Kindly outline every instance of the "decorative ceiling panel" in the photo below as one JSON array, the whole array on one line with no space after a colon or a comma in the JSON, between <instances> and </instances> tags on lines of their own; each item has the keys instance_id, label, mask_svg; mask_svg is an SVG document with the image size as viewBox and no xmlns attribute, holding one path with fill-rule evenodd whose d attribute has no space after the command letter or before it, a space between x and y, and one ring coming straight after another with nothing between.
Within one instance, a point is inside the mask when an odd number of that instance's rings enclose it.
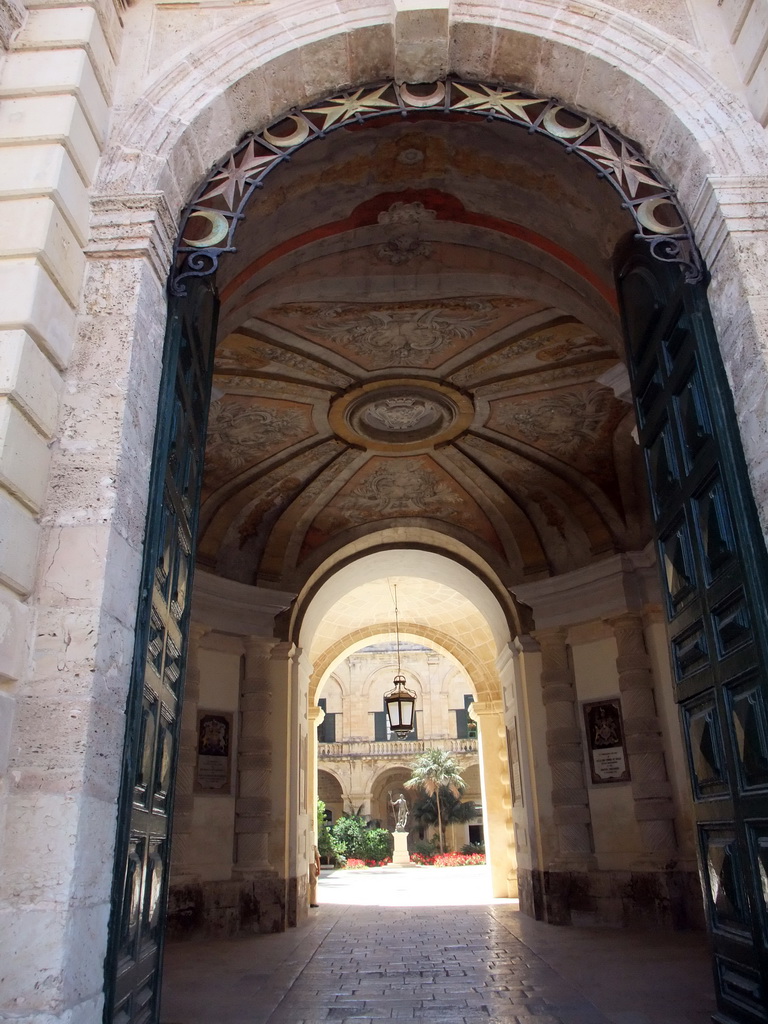
<instances>
[{"instance_id":1,"label":"decorative ceiling panel","mask_svg":"<svg viewBox=\"0 0 768 1024\"><path fill-rule=\"evenodd\" d=\"M587 329L583 324L570 322L554 325L504 343L486 356L473 360L470 364L451 374L450 380L461 387L476 386L501 378L507 380L520 374L547 369L556 381L560 364L571 364L577 362L590 364L599 358L608 358L615 362L615 355L603 340Z\"/></svg>"},{"instance_id":2,"label":"decorative ceiling panel","mask_svg":"<svg viewBox=\"0 0 768 1024\"><path fill-rule=\"evenodd\" d=\"M518 300L498 298L465 298L439 302L350 303L342 304L320 303L289 303L267 310L264 317L340 354L367 371L400 367L433 369L507 324L511 313L521 314L536 309L535 305Z\"/></svg>"},{"instance_id":3,"label":"decorative ceiling panel","mask_svg":"<svg viewBox=\"0 0 768 1024\"><path fill-rule=\"evenodd\" d=\"M254 396L235 396L227 394L212 402L209 419L204 482L204 491L209 493L232 477L258 464L268 457L288 448L315 433L312 417L312 406Z\"/></svg>"},{"instance_id":4,"label":"decorative ceiling panel","mask_svg":"<svg viewBox=\"0 0 768 1024\"><path fill-rule=\"evenodd\" d=\"M500 551L502 546L495 532L477 503L448 473L427 456L394 458L372 457L328 504L326 508L314 521L305 540L303 555L338 533L360 524L372 524L398 518L435 520L439 523L467 530Z\"/></svg>"}]
</instances>

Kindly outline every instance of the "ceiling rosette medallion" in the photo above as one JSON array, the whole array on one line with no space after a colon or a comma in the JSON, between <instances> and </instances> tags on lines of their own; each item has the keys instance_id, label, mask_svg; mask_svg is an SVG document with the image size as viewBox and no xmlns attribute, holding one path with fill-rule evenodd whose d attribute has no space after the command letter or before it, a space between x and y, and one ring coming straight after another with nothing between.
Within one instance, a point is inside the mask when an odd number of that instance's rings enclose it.
<instances>
[{"instance_id":1,"label":"ceiling rosette medallion","mask_svg":"<svg viewBox=\"0 0 768 1024\"><path fill-rule=\"evenodd\" d=\"M394 379L365 384L339 397L330 407L329 424L337 436L350 443L375 452L400 454L428 449L452 440L467 429L474 417L474 407L469 398L447 385L429 381L402 379Z\"/></svg>"},{"instance_id":2,"label":"ceiling rosette medallion","mask_svg":"<svg viewBox=\"0 0 768 1024\"><path fill-rule=\"evenodd\" d=\"M251 199L264 186L268 174L301 147L339 128L397 114L405 117L430 111L452 115L461 114L507 123L549 138L589 164L619 194L620 200L634 220L637 236L647 241L654 256L662 261L680 263L688 282L700 281L704 272L689 223L671 187L659 177L637 148L609 127L550 98L536 97L518 89L448 79L425 85L401 85L391 82L348 90L304 109L296 109L268 128L249 136L216 167L183 213L170 284L172 294L184 295L186 278L207 276L216 272L221 256L236 251L235 234ZM407 238L382 252L381 257L395 263L426 254Z\"/></svg>"}]
</instances>

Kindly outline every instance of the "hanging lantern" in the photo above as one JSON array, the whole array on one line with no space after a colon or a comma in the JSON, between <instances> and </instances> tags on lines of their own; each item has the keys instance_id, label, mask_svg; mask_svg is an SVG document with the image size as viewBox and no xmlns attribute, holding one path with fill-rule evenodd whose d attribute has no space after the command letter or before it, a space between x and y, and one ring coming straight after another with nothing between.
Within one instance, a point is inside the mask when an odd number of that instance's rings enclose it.
<instances>
[{"instance_id":1,"label":"hanging lantern","mask_svg":"<svg viewBox=\"0 0 768 1024\"><path fill-rule=\"evenodd\" d=\"M403 675L398 673L393 680L394 688L383 696L390 730L402 739L413 730L415 712L416 694L406 687L406 681Z\"/></svg>"},{"instance_id":2,"label":"hanging lantern","mask_svg":"<svg viewBox=\"0 0 768 1024\"><path fill-rule=\"evenodd\" d=\"M399 623L396 589L395 584L394 590L396 631L397 673L393 680L393 689L384 694L384 702L390 731L394 733L400 738L404 738L414 729L416 693L406 687L406 681L401 671L400 656Z\"/></svg>"}]
</instances>

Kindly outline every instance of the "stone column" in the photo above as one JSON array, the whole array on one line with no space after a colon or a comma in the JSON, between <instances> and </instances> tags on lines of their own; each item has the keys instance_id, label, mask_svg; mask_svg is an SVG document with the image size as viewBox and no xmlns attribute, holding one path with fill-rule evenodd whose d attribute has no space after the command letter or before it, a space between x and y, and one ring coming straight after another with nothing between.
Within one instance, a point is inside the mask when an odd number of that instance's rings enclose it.
<instances>
[{"instance_id":1,"label":"stone column","mask_svg":"<svg viewBox=\"0 0 768 1024\"><path fill-rule=\"evenodd\" d=\"M503 701L474 702L470 708L471 717L477 722L478 728L482 779L484 831L486 850L492 873L492 889L494 897L517 897L517 865L514 842L514 828L512 818L512 800L507 752Z\"/></svg>"},{"instance_id":2,"label":"stone column","mask_svg":"<svg viewBox=\"0 0 768 1024\"><path fill-rule=\"evenodd\" d=\"M324 719L326 713L318 705L310 705L308 711L308 801L310 838L309 842L310 848L309 853L312 853L311 847L318 844L317 828L318 772L318 750L317 729Z\"/></svg>"},{"instance_id":3,"label":"stone column","mask_svg":"<svg viewBox=\"0 0 768 1024\"><path fill-rule=\"evenodd\" d=\"M197 750L197 713L199 704L200 682L199 650L202 639L209 631L208 627L192 622L190 626L182 708L180 726L178 763L175 788L171 858L171 881L174 886L194 879L194 874L190 870L190 840L194 801L194 780Z\"/></svg>"},{"instance_id":4,"label":"stone column","mask_svg":"<svg viewBox=\"0 0 768 1024\"><path fill-rule=\"evenodd\" d=\"M534 635L540 647L542 662L541 682L543 702L546 714L546 738L547 754L552 776L552 794L553 816L558 843L557 867L583 869L592 866L591 816L585 780L582 742L577 715L577 696L566 641L566 629L537 630Z\"/></svg>"},{"instance_id":5,"label":"stone column","mask_svg":"<svg viewBox=\"0 0 768 1024\"><path fill-rule=\"evenodd\" d=\"M245 664L240 695L240 731L237 762L238 778L235 829L236 842L235 863L235 875L242 878L271 868L269 853L272 825L272 796L273 732L274 728L270 671L270 658L277 641L271 638L249 637L245 643Z\"/></svg>"},{"instance_id":6,"label":"stone column","mask_svg":"<svg viewBox=\"0 0 768 1024\"><path fill-rule=\"evenodd\" d=\"M648 857L663 864L677 848L674 824L674 810L664 754L664 744L656 709L650 660L645 643L642 617L636 613L628 613L610 620L617 643L617 666L635 815L641 835L644 852Z\"/></svg>"},{"instance_id":7,"label":"stone column","mask_svg":"<svg viewBox=\"0 0 768 1024\"><path fill-rule=\"evenodd\" d=\"M287 834L289 875L288 922L290 926L298 924L306 915L309 902L308 883L308 871L312 850L316 809L311 803L311 795L315 786L316 771L312 768L312 760L316 755L316 736L312 736L309 718L309 685L312 672L312 666L304 651L294 646L290 657L291 669L289 677L289 790L290 796Z\"/></svg>"}]
</instances>

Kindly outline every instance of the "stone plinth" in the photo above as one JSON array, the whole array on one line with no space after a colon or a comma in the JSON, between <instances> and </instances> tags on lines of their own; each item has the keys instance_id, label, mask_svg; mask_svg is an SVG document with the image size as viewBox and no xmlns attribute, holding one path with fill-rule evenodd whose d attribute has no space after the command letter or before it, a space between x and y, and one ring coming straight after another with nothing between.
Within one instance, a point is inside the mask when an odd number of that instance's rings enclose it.
<instances>
[{"instance_id":1,"label":"stone plinth","mask_svg":"<svg viewBox=\"0 0 768 1024\"><path fill-rule=\"evenodd\" d=\"M393 865L397 866L410 865L410 858L407 847L408 833L395 831L392 834L394 842L394 849L392 859Z\"/></svg>"}]
</instances>

